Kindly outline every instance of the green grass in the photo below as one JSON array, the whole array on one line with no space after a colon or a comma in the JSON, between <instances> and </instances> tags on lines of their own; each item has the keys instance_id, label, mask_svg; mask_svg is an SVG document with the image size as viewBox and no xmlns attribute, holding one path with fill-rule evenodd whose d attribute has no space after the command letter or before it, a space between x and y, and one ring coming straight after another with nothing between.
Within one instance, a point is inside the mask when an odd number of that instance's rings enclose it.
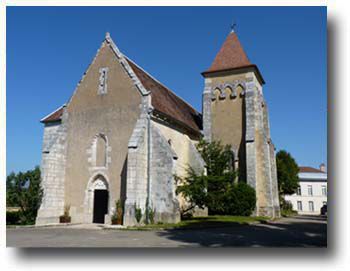
<instances>
[{"instance_id":1,"label":"green grass","mask_svg":"<svg viewBox=\"0 0 350 271\"><path fill-rule=\"evenodd\" d=\"M235 216L209 216L207 217L197 217L189 219L183 220L178 223L164 223L152 224L140 226L133 226L125 228L125 230L152 230L173 229L198 229L203 228L226 227L230 227L244 224L261 223L265 223L270 219L266 217L257 217Z\"/></svg>"},{"instance_id":2,"label":"green grass","mask_svg":"<svg viewBox=\"0 0 350 271\"><path fill-rule=\"evenodd\" d=\"M296 211L292 210L287 210L281 209L281 216L284 217L289 217L294 216L298 214Z\"/></svg>"}]
</instances>

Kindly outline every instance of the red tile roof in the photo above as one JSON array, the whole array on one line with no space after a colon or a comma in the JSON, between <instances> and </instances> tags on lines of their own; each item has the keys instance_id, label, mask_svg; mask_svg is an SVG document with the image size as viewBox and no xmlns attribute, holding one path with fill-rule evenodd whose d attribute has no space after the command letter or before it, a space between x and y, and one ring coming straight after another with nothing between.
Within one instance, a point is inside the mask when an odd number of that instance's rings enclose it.
<instances>
[{"instance_id":1,"label":"red tile roof","mask_svg":"<svg viewBox=\"0 0 350 271\"><path fill-rule=\"evenodd\" d=\"M65 106L61 106L61 107L57 109L53 112L47 116L45 117L41 120L39 120L43 123L46 123L51 122L60 121L63 113L64 107Z\"/></svg>"},{"instance_id":2,"label":"red tile roof","mask_svg":"<svg viewBox=\"0 0 350 271\"><path fill-rule=\"evenodd\" d=\"M299 166L299 172L302 173L326 173L324 172L319 169L314 168L305 166L301 166L300 168Z\"/></svg>"},{"instance_id":3,"label":"red tile roof","mask_svg":"<svg viewBox=\"0 0 350 271\"><path fill-rule=\"evenodd\" d=\"M130 59L126 58L129 64L141 82L146 89L151 92L152 101L152 105L156 111L163 114L169 118L171 118L179 123L179 124L184 125L191 129L197 133L200 133L202 122L200 113L182 99L175 94L168 88L155 79L141 68L134 63Z\"/></svg>"},{"instance_id":4,"label":"red tile roof","mask_svg":"<svg viewBox=\"0 0 350 271\"><path fill-rule=\"evenodd\" d=\"M235 32L231 32L227 37L219 52L217 54L213 62L210 67L206 72L211 72L225 70L250 66L253 64L249 60Z\"/></svg>"}]
</instances>

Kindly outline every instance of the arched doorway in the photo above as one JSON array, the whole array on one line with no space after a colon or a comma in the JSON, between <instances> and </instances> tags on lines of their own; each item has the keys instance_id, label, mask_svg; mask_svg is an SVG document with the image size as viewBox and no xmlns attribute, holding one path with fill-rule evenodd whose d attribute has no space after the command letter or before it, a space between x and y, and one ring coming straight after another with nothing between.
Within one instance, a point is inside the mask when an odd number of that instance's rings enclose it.
<instances>
[{"instance_id":1,"label":"arched doorway","mask_svg":"<svg viewBox=\"0 0 350 271\"><path fill-rule=\"evenodd\" d=\"M105 222L105 216L108 212L108 190L100 189L95 189L94 192L94 197L93 216L93 223L100 223L104 224Z\"/></svg>"},{"instance_id":2,"label":"arched doorway","mask_svg":"<svg viewBox=\"0 0 350 271\"><path fill-rule=\"evenodd\" d=\"M92 188L93 196L93 203L92 222L95 223L105 223L105 215L108 214L108 207L109 197L108 188L106 180L101 176L98 176L93 182Z\"/></svg>"}]
</instances>

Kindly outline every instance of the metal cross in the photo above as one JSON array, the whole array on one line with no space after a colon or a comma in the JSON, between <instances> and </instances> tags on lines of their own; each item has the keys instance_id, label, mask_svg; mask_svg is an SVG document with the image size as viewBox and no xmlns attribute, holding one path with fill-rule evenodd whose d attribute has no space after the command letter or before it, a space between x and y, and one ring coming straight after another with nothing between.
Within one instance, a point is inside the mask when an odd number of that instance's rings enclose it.
<instances>
[{"instance_id":1,"label":"metal cross","mask_svg":"<svg viewBox=\"0 0 350 271\"><path fill-rule=\"evenodd\" d=\"M231 25L231 32L234 32L235 30L235 28L237 25L234 21Z\"/></svg>"}]
</instances>

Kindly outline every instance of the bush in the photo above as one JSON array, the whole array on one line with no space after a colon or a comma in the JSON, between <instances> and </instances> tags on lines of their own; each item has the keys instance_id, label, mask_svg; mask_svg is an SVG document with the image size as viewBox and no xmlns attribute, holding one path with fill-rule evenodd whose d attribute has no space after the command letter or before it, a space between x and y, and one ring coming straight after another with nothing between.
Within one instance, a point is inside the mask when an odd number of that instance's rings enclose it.
<instances>
[{"instance_id":1,"label":"bush","mask_svg":"<svg viewBox=\"0 0 350 271\"><path fill-rule=\"evenodd\" d=\"M25 172L13 173L7 176L6 183L6 194L7 206L18 206L21 211L16 215L9 214L12 221L12 216L19 216L19 223L25 225L35 224L37 213L41 203L43 192L41 185L41 173L39 167L35 167L35 170L29 170Z\"/></svg>"},{"instance_id":2,"label":"bush","mask_svg":"<svg viewBox=\"0 0 350 271\"><path fill-rule=\"evenodd\" d=\"M112 224L116 225L120 225L122 224L123 214L123 205L121 201L119 200L115 202L115 210L112 216L111 221L112 219Z\"/></svg>"},{"instance_id":3,"label":"bush","mask_svg":"<svg viewBox=\"0 0 350 271\"><path fill-rule=\"evenodd\" d=\"M295 215L297 214L297 212L293 210L293 206L291 202L289 201L284 200L284 198L281 198L280 201L281 211L281 215L285 217Z\"/></svg>"},{"instance_id":4,"label":"bush","mask_svg":"<svg viewBox=\"0 0 350 271\"><path fill-rule=\"evenodd\" d=\"M209 143L202 140L197 145L198 150L206 164L207 174L195 170L189 165L186 170L186 177L175 176L175 180L177 185L176 194L181 194L188 204L181 211L181 217L184 217L190 213L196 208L203 209L207 207L210 214L225 215L233 215L248 216L252 214L256 205L256 199L255 190L243 181L237 183L238 180L243 178L232 166L232 162L233 154L230 145L223 146L220 142L214 142Z\"/></svg>"},{"instance_id":5,"label":"bush","mask_svg":"<svg viewBox=\"0 0 350 271\"><path fill-rule=\"evenodd\" d=\"M247 216L250 216L253 212L255 208L256 204L256 197L255 190L247 184L242 182L237 183L239 184L234 184L228 187L226 191L222 193L217 203L212 203L210 211L211 214L222 215ZM218 198L218 196L215 197Z\"/></svg>"},{"instance_id":6,"label":"bush","mask_svg":"<svg viewBox=\"0 0 350 271\"><path fill-rule=\"evenodd\" d=\"M19 211L11 212L7 211L6 214L6 225L16 225L20 224L20 213Z\"/></svg>"},{"instance_id":7,"label":"bush","mask_svg":"<svg viewBox=\"0 0 350 271\"><path fill-rule=\"evenodd\" d=\"M155 210L153 210L153 209L149 207L148 210L149 222L150 224L154 224Z\"/></svg>"},{"instance_id":8,"label":"bush","mask_svg":"<svg viewBox=\"0 0 350 271\"><path fill-rule=\"evenodd\" d=\"M142 212L141 208L137 207L136 202L134 206L135 214L135 218L138 223L140 223L142 216Z\"/></svg>"}]
</instances>

